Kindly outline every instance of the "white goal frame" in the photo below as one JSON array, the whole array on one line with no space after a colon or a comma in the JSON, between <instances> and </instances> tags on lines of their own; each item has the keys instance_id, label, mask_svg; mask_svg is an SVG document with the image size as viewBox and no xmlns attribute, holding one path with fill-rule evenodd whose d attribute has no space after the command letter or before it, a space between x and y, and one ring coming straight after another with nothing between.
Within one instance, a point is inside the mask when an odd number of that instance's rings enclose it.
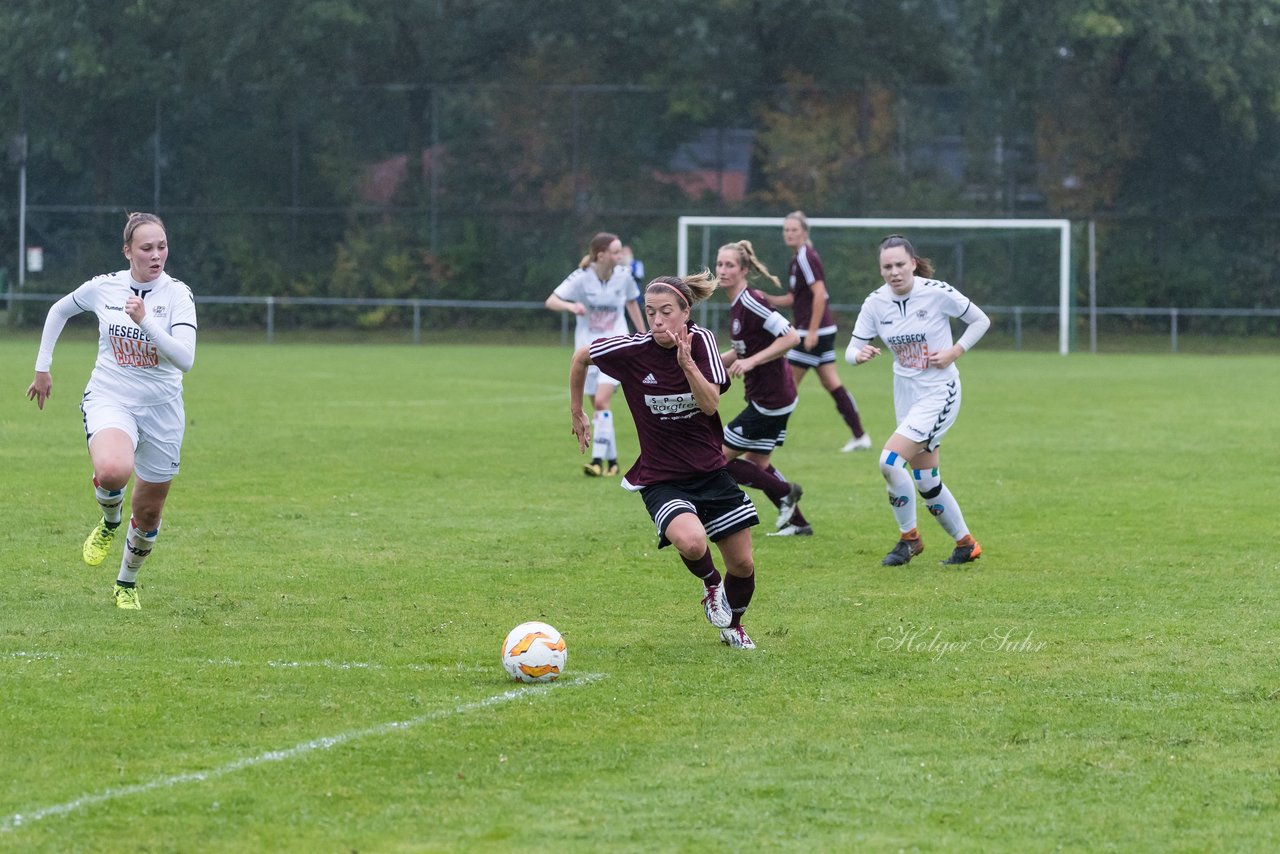
<instances>
[{"instance_id":1,"label":"white goal frame","mask_svg":"<svg viewBox=\"0 0 1280 854\"><path fill-rule=\"evenodd\" d=\"M906 231L912 229L1028 229L1055 230L1059 232L1059 353L1068 355L1071 319L1071 221L1066 219L922 219L864 218L813 218L807 218L810 229L859 227ZM785 221L783 217L679 216L678 221L678 247L677 274L683 277L689 273L689 228L695 226L775 226L780 229Z\"/></svg>"}]
</instances>

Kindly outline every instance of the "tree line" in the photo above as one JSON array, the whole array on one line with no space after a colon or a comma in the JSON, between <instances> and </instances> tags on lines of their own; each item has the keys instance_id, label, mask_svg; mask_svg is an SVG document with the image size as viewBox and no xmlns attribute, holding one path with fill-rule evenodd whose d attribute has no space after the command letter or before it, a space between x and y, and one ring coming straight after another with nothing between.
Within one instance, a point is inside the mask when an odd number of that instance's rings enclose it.
<instances>
[{"instance_id":1,"label":"tree line","mask_svg":"<svg viewBox=\"0 0 1280 854\"><path fill-rule=\"evenodd\" d=\"M102 4L71 0L12 0L0 10L0 127L8 141L25 136L30 235L47 247L47 285L63 289L114 263L113 234L124 207L167 213L187 276L208 293L526 298L554 287L597 228L623 233L660 267L674 261L674 217L684 212L776 216L798 207L815 216L1048 216L1097 221L1102 262L1118 304L1280 306L1280 120L1279 0L1072 0L1036 5L1008 0L720 0L660 0L614 7L557 0L294 0L192 4L171 0ZM0 190L0 230L16 245L18 157L11 157Z\"/></svg>"}]
</instances>

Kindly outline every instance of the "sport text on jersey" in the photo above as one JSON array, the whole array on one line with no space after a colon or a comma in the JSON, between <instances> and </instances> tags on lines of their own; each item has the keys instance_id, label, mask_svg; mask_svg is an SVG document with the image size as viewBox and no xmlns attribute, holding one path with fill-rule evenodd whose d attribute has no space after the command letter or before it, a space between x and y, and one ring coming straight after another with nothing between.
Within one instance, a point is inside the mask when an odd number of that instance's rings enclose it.
<instances>
[{"instance_id":1,"label":"sport text on jersey","mask_svg":"<svg viewBox=\"0 0 1280 854\"><path fill-rule=\"evenodd\" d=\"M693 417L698 408L691 392L682 394L664 395L644 395L645 403L651 413L665 420L681 419Z\"/></svg>"},{"instance_id":2,"label":"sport text on jersey","mask_svg":"<svg viewBox=\"0 0 1280 854\"><path fill-rule=\"evenodd\" d=\"M118 324L109 324L107 328L111 349L118 365L122 367L157 367L159 363L158 351L147 335L140 328Z\"/></svg>"},{"instance_id":3,"label":"sport text on jersey","mask_svg":"<svg viewBox=\"0 0 1280 854\"><path fill-rule=\"evenodd\" d=\"M900 365L906 368L925 369L929 368L929 351L926 333L914 333L910 334L888 336L886 342L893 350Z\"/></svg>"}]
</instances>

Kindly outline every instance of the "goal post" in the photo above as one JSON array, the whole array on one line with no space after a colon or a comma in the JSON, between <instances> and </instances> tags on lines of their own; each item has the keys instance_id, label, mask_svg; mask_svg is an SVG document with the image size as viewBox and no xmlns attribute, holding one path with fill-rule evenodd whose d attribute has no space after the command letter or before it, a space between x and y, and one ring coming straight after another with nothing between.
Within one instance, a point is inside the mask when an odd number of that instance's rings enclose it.
<instances>
[{"instance_id":1,"label":"goal post","mask_svg":"<svg viewBox=\"0 0 1280 854\"><path fill-rule=\"evenodd\" d=\"M1058 235L1058 334L1060 355L1069 354L1071 319L1071 221L1066 219L983 219L839 218L810 217L808 221L811 231L824 228L843 229L875 229L908 233L921 230L940 231L1023 230L1056 231ZM710 252L708 241L711 228L783 227L784 217L679 216L678 221L678 246L677 271L680 276L688 275L689 269L690 233L694 227L704 227L704 254Z\"/></svg>"}]
</instances>

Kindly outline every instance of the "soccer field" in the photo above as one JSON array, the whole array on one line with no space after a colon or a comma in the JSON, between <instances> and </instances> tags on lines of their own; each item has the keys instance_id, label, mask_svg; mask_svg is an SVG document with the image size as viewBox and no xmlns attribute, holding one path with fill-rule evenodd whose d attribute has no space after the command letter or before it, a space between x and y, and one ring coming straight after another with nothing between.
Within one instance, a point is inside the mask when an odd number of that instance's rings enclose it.
<instances>
[{"instance_id":1,"label":"soccer field","mask_svg":"<svg viewBox=\"0 0 1280 854\"><path fill-rule=\"evenodd\" d=\"M939 567L950 545L933 520L920 520L927 551L904 569L878 565L897 537L874 453L838 454L845 428L815 377L807 378L777 467L803 486L814 538L765 538L775 513L758 492L757 593L745 622L760 648L751 654L724 648L702 614L699 587L671 549L659 554L642 502L609 479L584 479L568 415L566 348L202 344L185 389L189 429L157 548L140 573L142 612L119 612L109 599L121 545L95 570L82 565L79 546L96 519L77 403L96 352L83 336L65 336L54 365L54 395L43 413L24 400L37 340L10 334L0 341L5 386L0 421L7 518L0 642L0 850L316 851L1105 850L1274 850L1280 846L1280 698L1275 491L1280 388L1274 356L1064 356L976 350L961 361L965 407L945 446L942 470L985 554L970 570ZM568 674L550 686L516 686L499 666L499 645L511 626L533 618L554 624L569 643ZM840 369L878 445L893 428L888 358ZM637 446L619 395L618 434L625 464ZM726 419L742 408L738 383L722 401Z\"/></svg>"}]
</instances>

